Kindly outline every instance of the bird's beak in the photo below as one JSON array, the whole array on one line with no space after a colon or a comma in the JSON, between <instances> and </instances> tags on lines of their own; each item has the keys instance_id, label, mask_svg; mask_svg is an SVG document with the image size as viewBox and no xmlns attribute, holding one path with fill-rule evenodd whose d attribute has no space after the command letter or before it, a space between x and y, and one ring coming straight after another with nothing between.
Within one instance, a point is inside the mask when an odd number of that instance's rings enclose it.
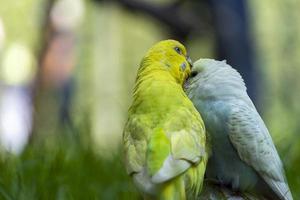
<instances>
[{"instance_id":1,"label":"bird's beak","mask_svg":"<svg viewBox=\"0 0 300 200\"><path fill-rule=\"evenodd\" d=\"M190 68L194 67L193 66L191 58L188 56L186 56L186 59L189 64L190 64Z\"/></svg>"}]
</instances>

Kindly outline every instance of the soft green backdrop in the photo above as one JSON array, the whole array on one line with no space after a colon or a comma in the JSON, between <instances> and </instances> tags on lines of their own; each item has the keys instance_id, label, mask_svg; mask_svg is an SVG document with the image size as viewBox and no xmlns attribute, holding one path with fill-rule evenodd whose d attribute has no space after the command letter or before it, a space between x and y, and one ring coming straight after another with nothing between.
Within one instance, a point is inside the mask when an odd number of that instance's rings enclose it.
<instances>
[{"instance_id":1,"label":"soft green backdrop","mask_svg":"<svg viewBox=\"0 0 300 200\"><path fill-rule=\"evenodd\" d=\"M84 12L80 24L74 31L76 35L76 66L73 72L75 83L75 87L71 110L71 114L76 132L60 125L57 119L57 106L58 98L56 93L49 91L48 95L44 96L37 111L41 123L35 125L34 136L43 135L37 142L31 142L21 155L12 155L3 151L0 159L0 199L133 199L138 198L135 190L124 171L120 149L122 130L126 117L127 109L131 100L131 93L137 69L142 56L153 43L168 37L166 30L162 28L160 24L145 16L138 13L131 13L113 4L96 4L89 1L81 1L84 6ZM261 78L259 88L259 106L261 114L269 129L283 161L287 174L288 181L295 199L300 198L300 102L300 0L288 0L284 1L276 0L250 0L249 4L252 26L253 43L255 47L257 59L257 69ZM26 47L36 57L31 70L35 69L40 48L40 41L43 35L41 26L43 18L46 0L0 0L0 18L2 19L6 35L3 48L0 47L0 63L1 79L6 80L3 76L3 61L10 46L14 44L20 44ZM186 44L193 60L203 57L213 57L214 38L208 35L200 38L191 38ZM19 77L17 70L13 76Z\"/></svg>"}]
</instances>

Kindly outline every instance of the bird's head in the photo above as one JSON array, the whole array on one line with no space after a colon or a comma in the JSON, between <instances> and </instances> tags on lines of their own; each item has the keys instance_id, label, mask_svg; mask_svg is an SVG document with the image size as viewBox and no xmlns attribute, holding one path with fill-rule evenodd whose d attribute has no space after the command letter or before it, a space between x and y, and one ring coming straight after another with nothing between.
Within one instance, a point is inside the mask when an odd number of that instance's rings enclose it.
<instances>
[{"instance_id":1,"label":"bird's head","mask_svg":"<svg viewBox=\"0 0 300 200\"><path fill-rule=\"evenodd\" d=\"M189 77L186 81L184 87L186 91L190 98L194 96L194 97L199 98L224 98L236 96L246 93L246 88L243 80L239 73L233 68L224 61L219 61L212 59L200 59L193 64L193 68Z\"/></svg>"},{"instance_id":2,"label":"bird's head","mask_svg":"<svg viewBox=\"0 0 300 200\"><path fill-rule=\"evenodd\" d=\"M159 42L150 48L144 59L146 61L153 62L158 64L157 66L162 70L167 71L173 76L178 83L182 84L189 75L191 70L192 64L191 60L188 55L187 52L186 48L179 42L174 40L166 40Z\"/></svg>"}]
</instances>

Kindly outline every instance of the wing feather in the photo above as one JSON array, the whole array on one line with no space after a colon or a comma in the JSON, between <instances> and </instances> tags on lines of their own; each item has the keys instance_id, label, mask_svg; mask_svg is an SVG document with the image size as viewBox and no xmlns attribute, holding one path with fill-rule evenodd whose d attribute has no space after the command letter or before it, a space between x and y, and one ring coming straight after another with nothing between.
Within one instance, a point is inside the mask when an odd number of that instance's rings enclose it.
<instances>
[{"instance_id":1,"label":"wing feather","mask_svg":"<svg viewBox=\"0 0 300 200\"><path fill-rule=\"evenodd\" d=\"M284 199L288 200L292 199L288 185L287 185L281 161L279 157L270 135L263 121L259 115L254 107L248 105L248 104L240 102L231 106L233 107L229 116L228 125L229 137L233 145L236 149L241 159L249 165L253 167L268 184L272 188L276 194Z\"/></svg>"}]
</instances>

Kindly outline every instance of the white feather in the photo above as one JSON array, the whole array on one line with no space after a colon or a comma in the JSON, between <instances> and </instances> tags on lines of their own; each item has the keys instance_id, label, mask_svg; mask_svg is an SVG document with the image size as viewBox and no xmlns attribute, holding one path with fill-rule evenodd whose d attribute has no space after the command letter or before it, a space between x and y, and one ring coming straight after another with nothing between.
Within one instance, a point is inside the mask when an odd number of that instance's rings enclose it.
<instances>
[{"instance_id":1,"label":"white feather","mask_svg":"<svg viewBox=\"0 0 300 200\"><path fill-rule=\"evenodd\" d=\"M188 169L191 165L191 163L185 160L176 160L172 157L174 156L169 155L165 161L164 161L163 165L158 172L153 175L151 180L152 180L153 183L162 183L171 179L179 175Z\"/></svg>"},{"instance_id":2,"label":"white feather","mask_svg":"<svg viewBox=\"0 0 300 200\"><path fill-rule=\"evenodd\" d=\"M201 59L194 63L193 71L198 72L197 76L189 79L187 83L187 92L190 98L203 104L202 110L206 108L214 102L218 102L219 107L206 111L215 113L210 116L217 116L228 121L223 124L219 124L223 133L228 135L231 142L238 154L241 160L256 170L269 186L281 199L288 200L293 200L287 184L281 162L270 135L263 121L259 115L254 105L246 92L246 88L243 80L239 73L224 61L218 61L211 59ZM215 134L212 130L210 134ZM224 111L220 111L221 107Z\"/></svg>"}]
</instances>

